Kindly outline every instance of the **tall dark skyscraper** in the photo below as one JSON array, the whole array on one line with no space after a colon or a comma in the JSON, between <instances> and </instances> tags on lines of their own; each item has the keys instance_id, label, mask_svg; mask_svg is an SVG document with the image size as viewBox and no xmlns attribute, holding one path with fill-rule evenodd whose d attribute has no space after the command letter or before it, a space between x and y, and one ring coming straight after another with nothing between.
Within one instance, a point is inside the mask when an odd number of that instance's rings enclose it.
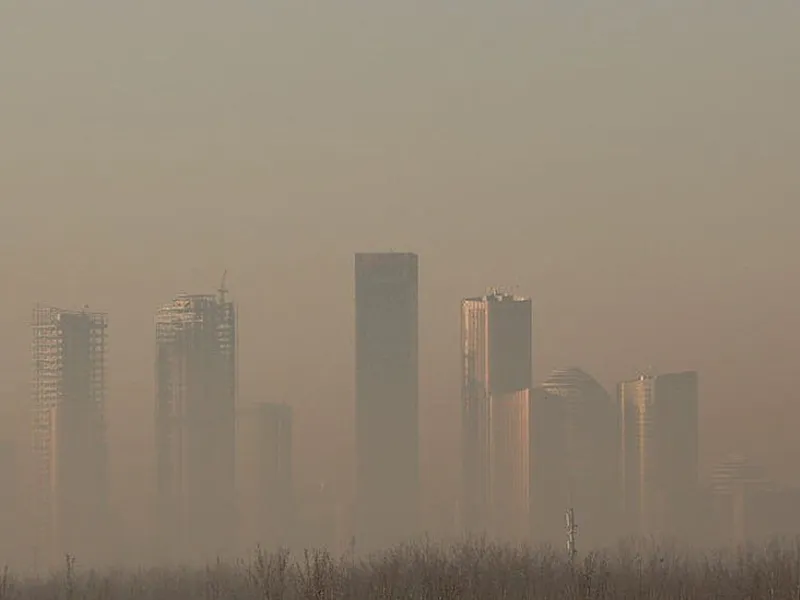
<instances>
[{"instance_id":1,"label":"tall dark skyscraper","mask_svg":"<svg viewBox=\"0 0 800 600\"><path fill-rule=\"evenodd\" d=\"M418 503L418 257L410 253L360 253L355 255L356 443L356 543L360 549L369 550L400 541L416 533Z\"/></svg>"},{"instance_id":2,"label":"tall dark skyscraper","mask_svg":"<svg viewBox=\"0 0 800 600\"><path fill-rule=\"evenodd\" d=\"M35 307L33 314L33 435L36 470L35 518L39 533L37 543L43 560L56 560L65 553L84 556L86 560L97 559L103 547L100 539L108 525L108 461L105 416L106 388L106 341L108 320L106 314L84 311L72 311L49 307Z\"/></svg>"},{"instance_id":3,"label":"tall dark skyscraper","mask_svg":"<svg viewBox=\"0 0 800 600\"><path fill-rule=\"evenodd\" d=\"M650 376L643 376L635 380L620 383L618 387L620 418L620 452L623 504L626 520L633 532L644 535L676 535L684 539L691 539L693 519L696 508L698 479L698 377L695 371Z\"/></svg>"},{"instance_id":4,"label":"tall dark skyscraper","mask_svg":"<svg viewBox=\"0 0 800 600\"><path fill-rule=\"evenodd\" d=\"M252 551L257 545L267 550L289 546L294 528L294 501L292 467L292 408L286 404L258 403L237 410L237 493L239 500L239 550Z\"/></svg>"},{"instance_id":5,"label":"tall dark skyscraper","mask_svg":"<svg viewBox=\"0 0 800 600\"><path fill-rule=\"evenodd\" d=\"M218 295L180 295L157 311L156 323L156 433L159 547L166 552L180 555L190 552L213 558L216 553L229 551L234 541L235 492L236 315L233 303L226 300L224 290Z\"/></svg>"},{"instance_id":6,"label":"tall dark skyscraper","mask_svg":"<svg viewBox=\"0 0 800 600\"><path fill-rule=\"evenodd\" d=\"M462 437L463 513L465 529L470 532L510 540L524 538L528 535L529 499L529 420L532 361L532 308L530 299L494 292L486 296L462 300Z\"/></svg>"}]
</instances>

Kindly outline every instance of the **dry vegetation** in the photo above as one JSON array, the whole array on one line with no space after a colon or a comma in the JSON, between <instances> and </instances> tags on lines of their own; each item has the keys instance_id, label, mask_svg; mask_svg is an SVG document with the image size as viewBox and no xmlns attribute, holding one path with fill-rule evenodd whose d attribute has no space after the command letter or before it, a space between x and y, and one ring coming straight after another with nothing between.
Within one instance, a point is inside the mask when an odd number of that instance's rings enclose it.
<instances>
[{"instance_id":1,"label":"dry vegetation","mask_svg":"<svg viewBox=\"0 0 800 600\"><path fill-rule=\"evenodd\" d=\"M251 563L217 564L201 569L155 569L101 573L83 571L68 557L64 570L45 580L23 581L6 572L0 576L0 600L149 599L153 600L270 599L472 599L618 599L781 598L800 599L800 544L773 543L765 547L693 557L652 545L628 544L613 552L583 555L571 565L562 552L547 550L538 551L473 543L446 548L429 544L404 547L361 562L349 557L335 559L325 552L309 552L296 559L287 553L257 554Z\"/></svg>"}]
</instances>

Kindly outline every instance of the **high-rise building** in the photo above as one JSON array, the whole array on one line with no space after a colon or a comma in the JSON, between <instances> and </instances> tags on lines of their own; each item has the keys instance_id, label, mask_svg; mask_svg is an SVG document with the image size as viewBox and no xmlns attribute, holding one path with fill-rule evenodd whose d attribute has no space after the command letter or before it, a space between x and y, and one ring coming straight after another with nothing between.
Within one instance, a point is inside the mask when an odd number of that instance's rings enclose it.
<instances>
[{"instance_id":1,"label":"high-rise building","mask_svg":"<svg viewBox=\"0 0 800 600\"><path fill-rule=\"evenodd\" d=\"M17 474L15 450L13 443L4 439L0 439L0 564L9 565L19 552L17 544L19 513L17 502L19 491L19 480Z\"/></svg>"},{"instance_id":2,"label":"high-rise building","mask_svg":"<svg viewBox=\"0 0 800 600\"><path fill-rule=\"evenodd\" d=\"M104 551L102 536L107 529L108 501L108 463L105 418L106 384L106 354L107 314L87 311L73 311L37 306L33 313L33 438L36 467L35 519L38 531L37 551L44 560L53 560L64 553L79 555L86 561L96 558Z\"/></svg>"},{"instance_id":3,"label":"high-rise building","mask_svg":"<svg viewBox=\"0 0 800 600\"><path fill-rule=\"evenodd\" d=\"M529 401L532 365L532 315L531 300L493 291L484 297L462 300L462 466L463 488L462 511L466 531L506 539L527 537L529 508Z\"/></svg>"},{"instance_id":4,"label":"high-rise building","mask_svg":"<svg viewBox=\"0 0 800 600\"><path fill-rule=\"evenodd\" d=\"M356 542L360 550L369 550L403 541L416 533L418 513L418 256L410 253L360 253L355 255L356 469Z\"/></svg>"},{"instance_id":5,"label":"high-rise building","mask_svg":"<svg viewBox=\"0 0 800 600\"><path fill-rule=\"evenodd\" d=\"M583 546L596 547L616 540L616 520L619 494L617 449L618 437L615 406L606 390L591 376L579 368L566 368L553 371L532 400L532 450L531 463L539 473L532 472L531 486L539 503L533 503L532 508L541 533L557 527L560 542L563 535L563 512L569 507L574 509L576 518L580 520L581 542Z\"/></svg>"},{"instance_id":6,"label":"high-rise building","mask_svg":"<svg viewBox=\"0 0 800 600\"><path fill-rule=\"evenodd\" d=\"M620 446L621 484L624 515L632 532L644 535L675 535L686 539L691 533L695 517L698 488L698 377L696 371L650 376L642 376L635 380L620 383L618 389L620 424Z\"/></svg>"},{"instance_id":7,"label":"high-rise building","mask_svg":"<svg viewBox=\"0 0 800 600\"><path fill-rule=\"evenodd\" d=\"M234 304L227 300L224 288L219 295L181 295L159 309L156 318L156 435L159 548L170 556L206 558L230 551L235 538L235 420L236 382L236 316Z\"/></svg>"},{"instance_id":8,"label":"high-rise building","mask_svg":"<svg viewBox=\"0 0 800 600\"><path fill-rule=\"evenodd\" d=\"M569 505L569 496L568 479L565 475L567 471L565 428L566 414L564 403L560 397L549 393L539 385L531 390L530 397L529 429L530 433L530 451L529 456L530 480L530 529L533 542L537 544L549 543L558 546L564 542L565 512Z\"/></svg>"},{"instance_id":9,"label":"high-rise building","mask_svg":"<svg viewBox=\"0 0 800 600\"><path fill-rule=\"evenodd\" d=\"M238 501L239 549L252 552L257 546L268 550L289 546L294 529L294 502L292 468L292 409L286 404L258 403L250 406L239 408L237 412L236 454L237 472L236 482Z\"/></svg>"},{"instance_id":10,"label":"high-rise building","mask_svg":"<svg viewBox=\"0 0 800 600\"><path fill-rule=\"evenodd\" d=\"M767 478L766 471L762 466L751 462L744 456L737 454L731 454L711 469L710 480L711 504L708 515L712 520L714 532L722 543L744 544L747 540L746 510L750 499L773 489L772 482Z\"/></svg>"}]
</instances>

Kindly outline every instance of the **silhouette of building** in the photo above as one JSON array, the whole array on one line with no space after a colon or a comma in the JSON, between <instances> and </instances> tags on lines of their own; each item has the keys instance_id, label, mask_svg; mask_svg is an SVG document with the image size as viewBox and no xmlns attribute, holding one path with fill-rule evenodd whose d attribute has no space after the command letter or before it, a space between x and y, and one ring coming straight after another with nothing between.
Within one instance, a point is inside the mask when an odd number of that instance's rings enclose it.
<instances>
[{"instance_id":1,"label":"silhouette of building","mask_svg":"<svg viewBox=\"0 0 800 600\"><path fill-rule=\"evenodd\" d=\"M18 558L19 549L16 545L18 541L16 536L19 532L17 528L19 513L17 501L19 494L19 483L14 444L6 440L0 440L0 564L6 565L10 564Z\"/></svg>"},{"instance_id":2,"label":"silhouette of building","mask_svg":"<svg viewBox=\"0 0 800 600\"><path fill-rule=\"evenodd\" d=\"M532 313L531 300L493 291L485 297L462 300L462 432L463 514L467 531L476 534L484 534L503 539L514 539L528 536L529 492L529 400L532 366L531 341Z\"/></svg>"},{"instance_id":3,"label":"silhouette of building","mask_svg":"<svg viewBox=\"0 0 800 600\"><path fill-rule=\"evenodd\" d=\"M156 438L159 548L169 556L206 558L230 551L235 538L235 411L236 389L236 316L234 304L226 299L223 288L218 295L181 295L159 309L156 318Z\"/></svg>"},{"instance_id":4,"label":"silhouette of building","mask_svg":"<svg viewBox=\"0 0 800 600\"><path fill-rule=\"evenodd\" d=\"M360 253L355 255L356 469L356 542L361 550L374 549L400 542L416 534L418 513L418 269L418 256L410 253Z\"/></svg>"},{"instance_id":5,"label":"silhouette of building","mask_svg":"<svg viewBox=\"0 0 800 600\"><path fill-rule=\"evenodd\" d=\"M620 451L623 508L626 520L632 532L644 535L676 536L682 539L690 539L696 522L696 509L698 486L698 380L696 371L652 376L642 376L635 380L620 383L618 387L620 426Z\"/></svg>"},{"instance_id":6,"label":"silhouette of building","mask_svg":"<svg viewBox=\"0 0 800 600\"><path fill-rule=\"evenodd\" d=\"M61 310L57 308L37 306L33 312L33 438L36 467L35 519L37 528L37 552L45 563L55 561L66 552L90 561L102 556L103 544L102 536L106 530L108 510L108 462L105 417L106 387L106 340L108 319L105 313Z\"/></svg>"},{"instance_id":7,"label":"silhouette of building","mask_svg":"<svg viewBox=\"0 0 800 600\"><path fill-rule=\"evenodd\" d=\"M564 433L566 422L565 404L560 397L549 393L542 386L531 389L530 400L529 429L530 446L529 459L530 476L530 528L533 542L537 544L546 543L559 546L564 542L564 517L569 501L568 479L565 475L567 467L566 439Z\"/></svg>"},{"instance_id":8,"label":"silhouette of building","mask_svg":"<svg viewBox=\"0 0 800 600\"><path fill-rule=\"evenodd\" d=\"M531 508L534 538L541 541L562 543L563 535L563 521L565 510L571 506L580 522L582 546L594 547L616 539L618 511L617 424L615 406L606 390L592 377L579 368L554 370L545 382L531 396Z\"/></svg>"},{"instance_id":9,"label":"silhouette of building","mask_svg":"<svg viewBox=\"0 0 800 600\"><path fill-rule=\"evenodd\" d=\"M714 528L720 542L738 544L746 543L747 533L746 515L749 502L755 496L773 489L767 478L765 469L759 465L753 464L743 455L731 454L712 468L710 479L711 505L710 515L713 520Z\"/></svg>"},{"instance_id":10,"label":"silhouette of building","mask_svg":"<svg viewBox=\"0 0 800 600\"><path fill-rule=\"evenodd\" d=\"M290 406L284 404L259 403L239 409L237 415L237 470L236 485L238 494L240 549L251 551L258 547L269 550L289 546L293 530L294 516L293 512L294 502L292 468L292 411Z\"/></svg>"}]
</instances>

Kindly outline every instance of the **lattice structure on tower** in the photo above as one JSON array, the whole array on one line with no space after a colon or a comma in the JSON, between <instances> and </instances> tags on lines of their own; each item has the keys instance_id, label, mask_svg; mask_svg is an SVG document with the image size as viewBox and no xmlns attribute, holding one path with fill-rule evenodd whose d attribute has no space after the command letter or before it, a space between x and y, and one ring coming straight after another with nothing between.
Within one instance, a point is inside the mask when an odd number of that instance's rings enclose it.
<instances>
[{"instance_id":1,"label":"lattice structure on tower","mask_svg":"<svg viewBox=\"0 0 800 600\"><path fill-rule=\"evenodd\" d=\"M106 389L107 315L99 312L73 311L37 305L32 314L32 438L36 469L35 496L40 544L45 555L63 551L72 551L93 527L99 527L107 491L107 457L105 411Z\"/></svg>"}]
</instances>

